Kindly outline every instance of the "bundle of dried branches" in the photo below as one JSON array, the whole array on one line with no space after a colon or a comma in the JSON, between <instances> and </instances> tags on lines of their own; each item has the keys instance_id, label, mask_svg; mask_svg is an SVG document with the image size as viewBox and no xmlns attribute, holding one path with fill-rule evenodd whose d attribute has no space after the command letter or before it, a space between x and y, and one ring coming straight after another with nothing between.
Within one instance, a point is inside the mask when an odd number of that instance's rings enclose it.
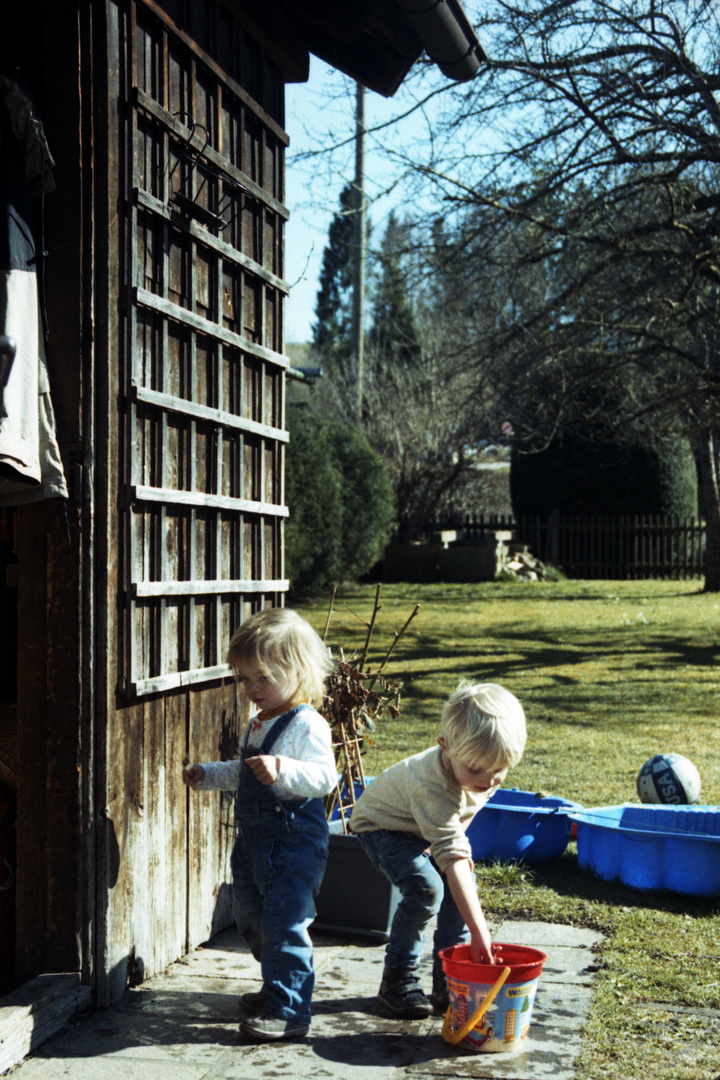
<instances>
[{"instance_id":1,"label":"bundle of dried branches","mask_svg":"<svg viewBox=\"0 0 720 1080\"><path fill-rule=\"evenodd\" d=\"M367 630L363 648L348 655L341 649L333 672L328 681L328 688L323 707L324 714L330 726L339 777L334 791L326 797L326 809L329 820L338 809L343 831L347 832L347 816L354 805L357 796L367 786L362 759L365 744L375 746L372 736L378 719L385 715L395 718L399 717L402 685L386 678L383 673L398 642L419 610L420 604L416 606L400 630L393 632L393 641L379 664L373 670L368 664L368 652L380 608L380 585L378 585L373 609L369 622L359 618ZM326 640L336 596L334 589L331 600L323 636Z\"/></svg>"}]
</instances>

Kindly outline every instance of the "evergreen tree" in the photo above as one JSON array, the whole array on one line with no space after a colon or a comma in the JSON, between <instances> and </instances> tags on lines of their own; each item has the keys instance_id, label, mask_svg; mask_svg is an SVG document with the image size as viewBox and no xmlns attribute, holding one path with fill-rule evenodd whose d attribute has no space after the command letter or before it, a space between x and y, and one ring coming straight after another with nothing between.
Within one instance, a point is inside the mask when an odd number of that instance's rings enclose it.
<instances>
[{"instance_id":1,"label":"evergreen tree","mask_svg":"<svg viewBox=\"0 0 720 1080\"><path fill-rule=\"evenodd\" d=\"M513 263L519 269L543 265L548 273L548 294L531 296L531 308L504 307L505 332L494 347L476 350L485 375L489 359L511 392L506 417L539 447L563 432L577 430L572 417L584 406L590 420L597 413L588 388L624 385L613 427L622 434L680 432L690 443L699 468L707 525L705 589L720 593L720 269L718 171L720 128L717 92L720 55L717 6L702 0L638 0L567 2L486 0L481 6L483 25L494 27L493 61L470 83L447 89L444 113L427 144L420 142L419 175L427 176L442 194L444 216L464 215L472 202L528 227ZM489 264L498 243L495 229L484 231ZM563 204L559 214L551 211L555 200Z\"/></svg>"},{"instance_id":2,"label":"evergreen tree","mask_svg":"<svg viewBox=\"0 0 720 1080\"><path fill-rule=\"evenodd\" d=\"M486 474L474 468L472 444L484 433L484 395L478 394L476 378L468 376L468 317L454 306L458 291L447 277L447 290L438 298L435 279L424 291L419 277L425 270L413 250L417 232L391 215L378 252L373 253L374 286L366 344L362 412L359 428L373 449L378 453L392 482L397 510L397 533L403 540L422 537L426 524L456 502L475 510L480 503L479 493L486 488ZM357 401L354 371L330 370L314 389L310 408L317 416L354 416ZM362 498L358 505L358 521L365 511Z\"/></svg>"},{"instance_id":3,"label":"evergreen tree","mask_svg":"<svg viewBox=\"0 0 720 1080\"><path fill-rule=\"evenodd\" d=\"M342 476L327 428L321 419L311 416L303 408L289 408L287 414L287 425L291 436L286 455L285 494L290 514L285 530L286 570L294 592L313 592L342 577L342 532L339 526L343 519Z\"/></svg>"},{"instance_id":4,"label":"evergreen tree","mask_svg":"<svg viewBox=\"0 0 720 1080\"><path fill-rule=\"evenodd\" d=\"M693 516L697 514L698 500L696 465L689 443L685 438L667 436L656 440L612 441L609 431L605 438L594 441L580 434L568 433L540 452L524 454L514 449L510 478L513 509L516 516L537 515L547 520L554 509L565 514L635 515L666 515Z\"/></svg>"},{"instance_id":5,"label":"evergreen tree","mask_svg":"<svg viewBox=\"0 0 720 1080\"><path fill-rule=\"evenodd\" d=\"M386 374L398 376L401 371L414 363L419 358L420 346L413 308L408 287L408 280L406 251L408 230L400 224L395 214L391 212L377 257L378 273L371 314L371 325L367 336L368 353L372 364L378 370L384 370Z\"/></svg>"},{"instance_id":6,"label":"evergreen tree","mask_svg":"<svg viewBox=\"0 0 720 1080\"><path fill-rule=\"evenodd\" d=\"M351 355L352 288L353 268L353 187L348 183L340 194L340 208L331 222L328 233L328 242L324 250L315 309L316 321L313 327L313 345L317 359L331 373L347 371Z\"/></svg>"}]
</instances>

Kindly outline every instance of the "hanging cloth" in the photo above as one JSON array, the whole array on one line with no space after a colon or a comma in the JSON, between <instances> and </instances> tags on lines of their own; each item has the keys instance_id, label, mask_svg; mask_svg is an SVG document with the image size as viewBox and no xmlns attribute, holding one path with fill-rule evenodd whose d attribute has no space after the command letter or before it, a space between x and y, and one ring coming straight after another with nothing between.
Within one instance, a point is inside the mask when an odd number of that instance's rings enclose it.
<instances>
[{"instance_id":1,"label":"hanging cloth","mask_svg":"<svg viewBox=\"0 0 720 1080\"><path fill-rule=\"evenodd\" d=\"M0 333L14 339L16 351L6 386L0 393L0 505L14 505L54 497L67 498L67 488L57 441L44 348L44 333L41 320L31 202L54 188L51 170L53 163L42 127L30 100L14 80L0 74Z\"/></svg>"}]
</instances>

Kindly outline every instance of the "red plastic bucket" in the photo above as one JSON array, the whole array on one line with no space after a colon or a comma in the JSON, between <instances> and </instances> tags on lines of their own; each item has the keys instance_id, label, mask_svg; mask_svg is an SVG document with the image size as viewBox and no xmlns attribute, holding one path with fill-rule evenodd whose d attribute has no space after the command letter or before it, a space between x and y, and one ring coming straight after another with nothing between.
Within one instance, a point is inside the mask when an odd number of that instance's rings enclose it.
<instances>
[{"instance_id":1,"label":"red plastic bucket","mask_svg":"<svg viewBox=\"0 0 720 1080\"><path fill-rule=\"evenodd\" d=\"M539 978L547 955L537 948L500 943L494 943L495 965L477 964L469 960L469 944L458 945L439 952L447 982L450 1002L442 1035L447 1041L466 1049L483 1052L507 1052L518 1048L527 1035ZM481 1008L473 1023L468 1027L469 1023Z\"/></svg>"}]
</instances>

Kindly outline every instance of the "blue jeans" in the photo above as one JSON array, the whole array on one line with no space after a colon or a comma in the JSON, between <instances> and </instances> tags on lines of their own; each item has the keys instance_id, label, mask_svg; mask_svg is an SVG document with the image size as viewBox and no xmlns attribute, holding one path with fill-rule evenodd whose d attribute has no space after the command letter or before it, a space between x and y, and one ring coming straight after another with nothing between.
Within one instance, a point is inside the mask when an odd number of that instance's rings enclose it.
<instances>
[{"instance_id":1,"label":"blue jeans","mask_svg":"<svg viewBox=\"0 0 720 1080\"><path fill-rule=\"evenodd\" d=\"M285 823L285 836L281 816L269 808L260 812L260 817L269 818L268 828L259 827L256 815L238 815L236 820L237 832L231 859L233 879L233 911L238 927L243 934L255 958L260 962L267 1012L273 1016L310 1023L314 977L311 940L307 930L315 917L315 900L325 869L328 851L327 833L308 832L305 821L292 830L292 822Z\"/></svg>"},{"instance_id":2,"label":"blue jeans","mask_svg":"<svg viewBox=\"0 0 720 1080\"><path fill-rule=\"evenodd\" d=\"M401 897L392 922L390 936L386 951L386 963L388 967L412 968L417 965L422 954L425 928L437 913L437 922L433 942L435 957L439 949L469 941L470 935L445 880L428 854L426 841L407 833L387 830L377 830L356 835L370 860L400 891Z\"/></svg>"}]
</instances>

